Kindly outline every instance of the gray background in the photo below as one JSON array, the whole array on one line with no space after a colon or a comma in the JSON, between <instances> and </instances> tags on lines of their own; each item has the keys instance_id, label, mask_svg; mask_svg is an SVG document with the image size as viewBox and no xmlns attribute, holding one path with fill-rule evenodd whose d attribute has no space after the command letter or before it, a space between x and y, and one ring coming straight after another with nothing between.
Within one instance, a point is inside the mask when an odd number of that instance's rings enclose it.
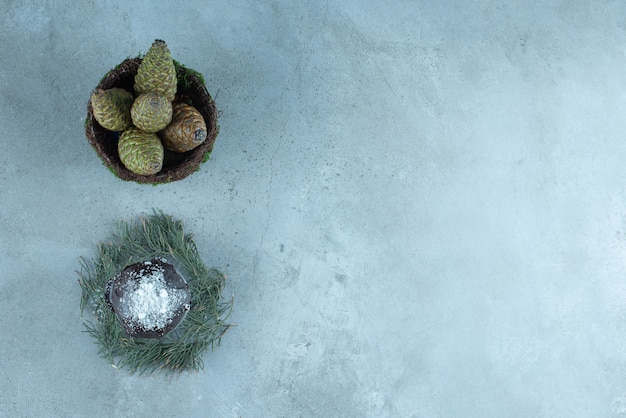
<instances>
[{"instance_id":1,"label":"gray background","mask_svg":"<svg viewBox=\"0 0 626 418\"><path fill-rule=\"evenodd\" d=\"M626 7L623 1L351 1L301 2L277 1L95 2L4 0L0 28L0 416L395 417L626 417ZM130 376L98 357L95 342L81 330L77 276L80 255L91 259L117 221L131 219L157 208L184 221L208 263L228 273L226 297L235 296L234 324L218 349L205 355L205 371L175 378ZM155 38L166 39L175 59L203 73L221 112L221 130L211 160L186 180L156 187L120 181L105 168L85 138L83 126L89 94L105 72L129 56L145 53Z\"/></svg>"}]
</instances>

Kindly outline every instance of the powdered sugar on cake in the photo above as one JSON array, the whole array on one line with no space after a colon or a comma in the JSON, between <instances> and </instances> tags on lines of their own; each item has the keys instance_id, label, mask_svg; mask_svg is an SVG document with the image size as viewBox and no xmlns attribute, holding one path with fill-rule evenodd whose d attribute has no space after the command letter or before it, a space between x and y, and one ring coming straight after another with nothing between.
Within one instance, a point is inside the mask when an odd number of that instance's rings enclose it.
<instances>
[{"instance_id":1,"label":"powdered sugar on cake","mask_svg":"<svg viewBox=\"0 0 626 418\"><path fill-rule=\"evenodd\" d=\"M146 263L144 268L137 272L132 273L133 277L123 285L124 296L120 300L122 310L121 314L131 326L145 330L153 330L162 329L172 322L176 310L187 295L184 290L168 287L164 275L164 269L160 266Z\"/></svg>"}]
</instances>

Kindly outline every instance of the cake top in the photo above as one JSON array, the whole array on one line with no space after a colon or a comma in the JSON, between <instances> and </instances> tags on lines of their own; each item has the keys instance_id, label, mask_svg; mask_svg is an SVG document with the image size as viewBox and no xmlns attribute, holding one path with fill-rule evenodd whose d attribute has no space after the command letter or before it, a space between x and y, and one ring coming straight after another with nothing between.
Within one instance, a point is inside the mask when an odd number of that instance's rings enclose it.
<instances>
[{"instance_id":1,"label":"cake top","mask_svg":"<svg viewBox=\"0 0 626 418\"><path fill-rule=\"evenodd\" d=\"M105 296L109 305L115 313L129 335L142 338L159 338L176 327L182 320L189 309L191 300L189 287L182 277L177 273L173 265L162 258L155 258L150 260L130 265L112 279L107 285Z\"/></svg>"}]
</instances>

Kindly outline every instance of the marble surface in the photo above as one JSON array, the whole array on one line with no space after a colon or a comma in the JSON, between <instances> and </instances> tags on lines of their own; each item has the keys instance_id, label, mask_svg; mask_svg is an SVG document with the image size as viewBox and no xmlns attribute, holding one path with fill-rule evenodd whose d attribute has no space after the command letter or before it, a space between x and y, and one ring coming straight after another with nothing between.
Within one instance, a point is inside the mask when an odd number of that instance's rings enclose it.
<instances>
[{"instance_id":1,"label":"marble surface","mask_svg":"<svg viewBox=\"0 0 626 418\"><path fill-rule=\"evenodd\" d=\"M0 19L0 321L0 416L117 417L626 417L626 4L621 1L436 1L284 1L90 2L9 0ZM99 357L93 340L82 331L77 274L80 256L91 258L116 223L148 213L155 207L184 221L209 264L228 274L226 297L235 296L232 327L219 347L205 356L205 371L175 378L131 376ZM220 131L211 160L186 180L154 187L119 181L101 163L85 137L83 126L90 92L108 70L128 57L144 53L155 38L166 40L175 59L203 73L220 111Z\"/></svg>"}]
</instances>

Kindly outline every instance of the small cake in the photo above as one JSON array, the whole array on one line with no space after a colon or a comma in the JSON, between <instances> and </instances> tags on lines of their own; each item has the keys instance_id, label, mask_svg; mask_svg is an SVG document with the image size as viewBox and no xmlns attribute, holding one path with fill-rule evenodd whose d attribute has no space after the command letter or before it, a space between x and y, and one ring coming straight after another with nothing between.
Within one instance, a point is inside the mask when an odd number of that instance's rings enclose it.
<instances>
[{"instance_id":1,"label":"small cake","mask_svg":"<svg viewBox=\"0 0 626 418\"><path fill-rule=\"evenodd\" d=\"M143 338L160 338L177 327L182 321L190 308L191 293L188 285L172 264L168 263L164 258L157 257L150 260L137 263L126 267L107 283L105 291L105 300L116 315L128 335L132 337Z\"/></svg>"}]
</instances>

